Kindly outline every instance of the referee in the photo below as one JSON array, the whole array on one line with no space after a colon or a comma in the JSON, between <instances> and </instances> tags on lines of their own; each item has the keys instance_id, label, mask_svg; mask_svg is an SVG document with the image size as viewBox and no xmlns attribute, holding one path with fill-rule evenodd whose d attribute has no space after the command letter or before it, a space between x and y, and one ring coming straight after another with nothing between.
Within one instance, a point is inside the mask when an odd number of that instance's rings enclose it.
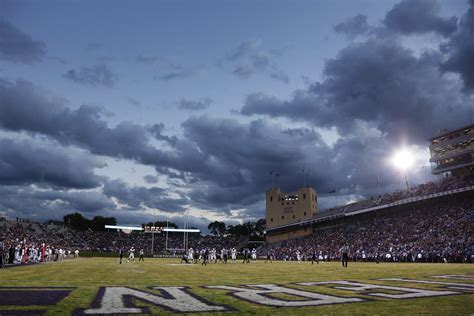
<instances>
[{"instance_id":1,"label":"referee","mask_svg":"<svg viewBox=\"0 0 474 316\"><path fill-rule=\"evenodd\" d=\"M347 268L348 258L349 247L347 245L343 245L341 249L340 248L341 258L342 266L346 268Z\"/></svg>"}]
</instances>

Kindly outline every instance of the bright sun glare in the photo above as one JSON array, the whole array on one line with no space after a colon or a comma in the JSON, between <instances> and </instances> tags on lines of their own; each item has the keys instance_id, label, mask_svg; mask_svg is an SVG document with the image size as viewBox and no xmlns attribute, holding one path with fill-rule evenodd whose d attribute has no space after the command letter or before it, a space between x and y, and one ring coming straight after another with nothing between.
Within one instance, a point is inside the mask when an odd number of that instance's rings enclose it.
<instances>
[{"instance_id":1,"label":"bright sun glare","mask_svg":"<svg viewBox=\"0 0 474 316\"><path fill-rule=\"evenodd\" d=\"M413 165L414 159L412 154L407 150L406 149L402 149L394 154L392 158L392 162L395 167L403 171L407 170L407 169Z\"/></svg>"}]
</instances>

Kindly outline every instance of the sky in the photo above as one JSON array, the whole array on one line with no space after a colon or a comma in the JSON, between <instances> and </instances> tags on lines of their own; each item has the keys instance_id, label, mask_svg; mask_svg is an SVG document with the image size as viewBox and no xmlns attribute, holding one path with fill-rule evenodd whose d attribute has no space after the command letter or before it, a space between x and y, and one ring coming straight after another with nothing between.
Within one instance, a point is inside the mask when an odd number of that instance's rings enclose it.
<instances>
[{"instance_id":1,"label":"sky","mask_svg":"<svg viewBox=\"0 0 474 316\"><path fill-rule=\"evenodd\" d=\"M98 215L116 217L120 224L139 224L153 220L171 220L181 226L187 215L190 225L205 230L209 222L218 220L233 224L265 217L265 192L272 187L271 171L279 174L278 185L285 192L295 191L307 181L317 190L320 210L404 188L406 175L411 186L436 179L430 173L428 139L444 129L454 129L470 124L474 110L474 0L259 1L48 1L0 0L0 214L37 220L60 219L67 213L80 212L88 218ZM413 154L414 163L405 173L394 167L390 159L403 148Z\"/></svg>"}]
</instances>

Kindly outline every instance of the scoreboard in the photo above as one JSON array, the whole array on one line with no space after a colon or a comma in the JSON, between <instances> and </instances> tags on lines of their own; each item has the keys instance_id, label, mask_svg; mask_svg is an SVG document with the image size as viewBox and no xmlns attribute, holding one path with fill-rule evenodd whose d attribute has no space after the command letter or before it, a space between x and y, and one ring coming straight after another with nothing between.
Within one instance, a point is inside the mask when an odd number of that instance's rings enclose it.
<instances>
[{"instance_id":1,"label":"scoreboard","mask_svg":"<svg viewBox=\"0 0 474 316\"><path fill-rule=\"evenodd\" d=\"M143 228L144 232L147 233L160 233L162 232L164 227L158 226L152 226L144 225Z\"/></svg>"}]
</instances>

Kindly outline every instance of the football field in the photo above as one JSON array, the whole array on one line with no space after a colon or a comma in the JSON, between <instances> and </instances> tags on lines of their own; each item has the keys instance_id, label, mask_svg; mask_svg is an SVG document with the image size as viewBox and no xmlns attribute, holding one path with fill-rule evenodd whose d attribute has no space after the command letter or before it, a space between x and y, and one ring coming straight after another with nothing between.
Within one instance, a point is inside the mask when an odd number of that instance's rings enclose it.
<instances>
[{"instance_id":1,"label":"football field","mask_svg":"<svg viewBox=\"0 0 474 316\"><path fill-rule=\"evenodd\" d=\"M171 315L184 312L189 314L236 315L248 314L263 315L343 315L406 314L465 315L474 313L474 264L349 263L347 270L335 262L316 264L278 261L266 264L262 261L248 264L237 263L217 264L179 264L179 259L145 259L145 262L125 263L119 265L116 258L81 258L68 261L17 267L0 270L0 315L132 314L156 314Z\"/></svg>"}]
</instances>

